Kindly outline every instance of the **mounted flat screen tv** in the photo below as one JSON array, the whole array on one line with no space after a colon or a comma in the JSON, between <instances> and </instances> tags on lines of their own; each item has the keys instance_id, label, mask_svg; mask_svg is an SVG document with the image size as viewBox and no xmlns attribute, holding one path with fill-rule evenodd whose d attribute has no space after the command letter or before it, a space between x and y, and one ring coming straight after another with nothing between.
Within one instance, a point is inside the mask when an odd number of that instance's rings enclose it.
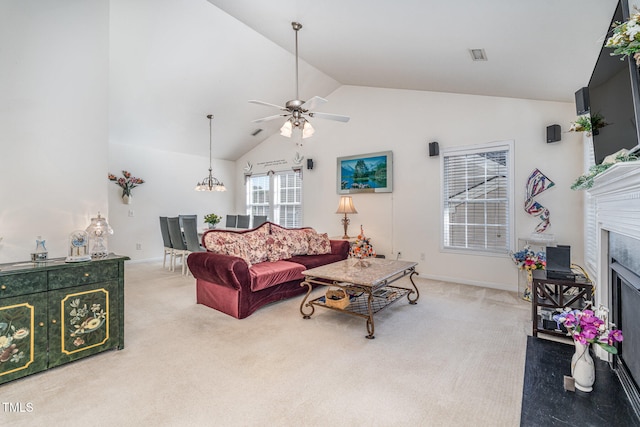
<instances>
[{"instance_id":1,"label":"mounted flat screen tv","mask_svg":"<svg viewBox=\"0 0 640 427\"><path fill-rule=\"evenodd\" d=\"M621 60L621 56L612 56L613 49L603 46L601 52L594 69L588 86L590 110L591 117L598 113L602 116L607 125L593 132L593 143L595 159L595 164L599 164L608 156L624 148L634 152L639 149L640 134L637 125L640 121L639 111L640 105L640 97L638 89L640 77L634 60L629 58ZM618 4L611 22L622 22L629 18L627 0L621 0ZM612 33L610 29L605 37L604 44Z\"/></svg>"}]
</instances>

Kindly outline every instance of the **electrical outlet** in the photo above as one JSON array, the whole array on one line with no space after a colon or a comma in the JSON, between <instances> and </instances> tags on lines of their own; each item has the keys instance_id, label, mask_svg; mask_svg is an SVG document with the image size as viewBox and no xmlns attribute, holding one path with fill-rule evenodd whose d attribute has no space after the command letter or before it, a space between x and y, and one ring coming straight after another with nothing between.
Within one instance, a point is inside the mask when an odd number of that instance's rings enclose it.
<instances>
[{"instance_id":1,"label":"electrical outlet","mask_svg":"<svg viewBox=\"0 0 640 427\"><path fill-rule=\"evenodd\" d=\"M136 250L142 250L142 244L140 243L136 243Z\"/></svg>"},{"instance_id":2,"label":"electrical outlet","mask_svg":"<svg viewBox=\"0 0 640 427\"><path fill-rule=\"evenodd\" d=\"M420 259L421 261L425 261L425 253L421 253L420 255Z\"/></svg>"},{"instance_id":3,"label":"electrical outlet","mask_svg":"<svg viewBox=\"0 0 640 427\"><path fill-rule=\"evenodd\" d=\"M134 210L132 209L131 208L128 212L128 216L130 217L134 217Z\"/></svg>"}]
</instances>

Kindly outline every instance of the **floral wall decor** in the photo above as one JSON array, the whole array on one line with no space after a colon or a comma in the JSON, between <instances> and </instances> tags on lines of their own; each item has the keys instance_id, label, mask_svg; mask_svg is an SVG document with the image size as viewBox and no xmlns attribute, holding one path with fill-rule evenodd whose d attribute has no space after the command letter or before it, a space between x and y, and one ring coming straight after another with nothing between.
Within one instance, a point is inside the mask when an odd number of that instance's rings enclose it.
<instances>
[{"instance_id":1,"label":"floral wall decor","mask_svg":"<svg viewBox=\"0 0 640 427\"><path fill-rule=\"evenodd\" d=\"M542 221L537 226L535 230L536 233L541 233L545 231L550 224L549 218L550 214L549 210L534 200L535 197L555 185L556 184L540 171L538 169L534 169L527 180L526 189L526 198L524 208L527 213L533 216L539 216Z\"/></svg>"},{"instance_id":2,"label":"floral wall decor","mask_svg":"<svg viewBox=\"0 0 640 427\"><path fill-rule=\"evenodd\" d=\"M131 196L132 189L146 182L143 179L132 176L130 172L123 170L122 173L124 177L118 178L114 175L110 173L108 175L108 179L116 184L122 188L122 195L123 199L129 200Z\"/></svg>"},{"instance_id":3,"label":"floral wall decor","mask_svg":"<svg viewBox=\"0 0 640 427\"><path fill-rule=\"evenodd\" d=\"M635 59L637 66L640 66L640 12L637 12L630 17L628 21L615 23L613 29L613 34L606 42L605 47L614 49L613 55L622 55L622 59L628 56L632 57Z\"/></svg>"}]
</instances>

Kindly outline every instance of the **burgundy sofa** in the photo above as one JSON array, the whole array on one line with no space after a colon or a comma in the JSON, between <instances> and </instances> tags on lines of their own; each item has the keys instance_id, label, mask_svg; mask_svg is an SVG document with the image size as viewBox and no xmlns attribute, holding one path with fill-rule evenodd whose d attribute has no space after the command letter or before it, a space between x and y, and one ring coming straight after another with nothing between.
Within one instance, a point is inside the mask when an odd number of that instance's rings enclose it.
<instances>
[{"instance_id":1,"label":"burgundy sofa","mask_svg":"<svg viewBox=\"0 0 640 427\"><path fill-rule=\"evenodd\" d=\"M210 229L202 236L202 244L208 251L191 253L187 259L187 264L196 281L197 303L210 307L239 319L245 318L264 305L305 293L307 288L299 285L305 279L301 271L346 259L349 251L349 242L341 240L329 240L326 234L318 234L311 228L289 229L267 222L253 229L240 231Z\"/></svg>"}]
</instances>

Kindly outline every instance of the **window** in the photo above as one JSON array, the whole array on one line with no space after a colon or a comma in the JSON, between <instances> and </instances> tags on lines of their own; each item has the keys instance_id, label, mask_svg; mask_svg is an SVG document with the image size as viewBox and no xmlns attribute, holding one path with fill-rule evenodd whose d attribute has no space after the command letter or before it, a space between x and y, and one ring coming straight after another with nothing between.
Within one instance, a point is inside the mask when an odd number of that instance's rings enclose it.
<instances>
[{"instance_id":1,"label":"window","mask_svg":"<svg viewBox=\"0 0 640 427\"><path fill-rule=\"evenodd\" d=\"M513 245L513 186L512 182L513 168L513 141L509 141L478 146L452 149L443 152L441 169L443 174L442 211L443 226L442 245L443 249L491 253L508 253Z\"/></svg>"},{"instance_id":2,"label":"window","mask_svg":"<svg viewBox=\"0 0 640 427\"><path fill-rule=\"evenodd\" d=\"M253 216L258 215L267 215L269 220L284 227L293 228L302 226L302 181L299 174L291 170L252 176L248 179L246 192L247 196L247 213Z\"/></svg>"}]
</instances>

